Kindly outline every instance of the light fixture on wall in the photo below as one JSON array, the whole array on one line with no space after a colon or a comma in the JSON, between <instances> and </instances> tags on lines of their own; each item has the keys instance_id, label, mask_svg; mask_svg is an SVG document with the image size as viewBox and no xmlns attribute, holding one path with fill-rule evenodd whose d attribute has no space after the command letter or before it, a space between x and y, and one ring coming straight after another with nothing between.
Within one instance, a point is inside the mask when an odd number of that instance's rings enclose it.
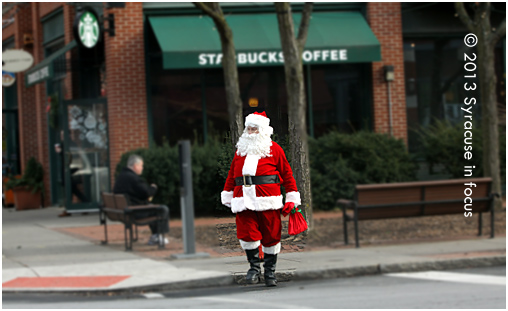
<instances>
[{"instance_id":1,"label":"light fixture on wall","mask_svg":"<svg viewBox=\"0 0 508 311\"><path fill-rule=\"evenodd\" d=\"M386 65L382 68L384 68L385 78L386 81L389 82L394 81L395 76L394 75L394 66L392 65Z\"/></svg>"}]
</instances>

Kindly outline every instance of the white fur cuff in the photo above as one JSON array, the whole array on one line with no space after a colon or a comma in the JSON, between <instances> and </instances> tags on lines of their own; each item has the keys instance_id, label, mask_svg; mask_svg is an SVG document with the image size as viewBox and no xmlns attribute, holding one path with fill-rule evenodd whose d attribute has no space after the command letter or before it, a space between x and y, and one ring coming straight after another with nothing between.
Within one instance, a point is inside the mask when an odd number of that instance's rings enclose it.
<instances>
[{"instance_id":1,"label":"white fur cuff","mask_svg":"<svg viewBox=\"0 0 508 311\"><path fill-rule=\"evenodd\" d=\"M264 253L269 254L275 255L279 253L280 253L281 248L281 244L280 242L274 246L268 247L263 246L262 248Z\"/></svg>"},{"instance_id":2,"label":"white fur cuff","mask_svg":"<svg viewBox=\"0 0 508 311\"><path fill-rule=\"evenodd\" d=\"M297 206L301 205L301 200L300 193L296 191L292 192L286 193L286 203L288 202L292 202Z\"/></svg>"},{"instance_id":3,"label":"white fur cuff","mask_svg":"<svg viewBox=\"0 0 508 311\"><path fill-rule=\"evenodd\" d=\"M260 241L247 242L240 239L239 239L242 249L246 250L250 250L258 248L260 244Z\"/></svg>"},{"instance_id":4,"label":"white fur cuff","mask_svg":"<svg viewBox=\"0 0 508 311\"><path fill-rule=\"evenodd\" d=\"M231 207L231 202L233 198L233 191L222 191L221 194L221 200L222 204L227 206L230 207Z\"/></svg>"}]
</instances>

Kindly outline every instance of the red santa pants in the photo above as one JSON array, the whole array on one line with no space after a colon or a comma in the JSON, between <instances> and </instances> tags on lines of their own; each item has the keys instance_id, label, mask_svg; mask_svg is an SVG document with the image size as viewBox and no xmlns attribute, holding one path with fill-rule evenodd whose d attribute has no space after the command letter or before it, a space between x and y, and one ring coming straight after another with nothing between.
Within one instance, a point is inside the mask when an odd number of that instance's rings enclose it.
<instances>
[{"instance_id":1,"label":"red santa pants","mask_svg":"<svg viewBox=\"0 0 508 311\"><path fill-rule=\"evenodd\" d=\"M265 247L270 247L279 243L281 238L281 211L279 208L278 210L256 211L247 210L237 213L236 217L237 233L238 239L249 242L261 241L261 244Z\"/></svg>"}]
</instances>

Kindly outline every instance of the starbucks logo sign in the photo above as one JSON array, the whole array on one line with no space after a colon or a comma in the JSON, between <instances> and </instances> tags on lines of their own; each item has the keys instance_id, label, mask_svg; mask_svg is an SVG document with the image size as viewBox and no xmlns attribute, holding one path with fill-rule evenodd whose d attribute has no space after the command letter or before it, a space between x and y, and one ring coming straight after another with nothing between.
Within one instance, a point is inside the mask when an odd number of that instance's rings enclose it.
<instances>
[{"instance_id":1,"label":"starbucks logo sign","mask_svg":"<svg viewBox=\"0 0 508 311\"><path fill-rule=\"evenodd\" d=\"M80 44L82 46L86 48L91 48L95 47L100 40L101 32L101 28L99 22L97 13L91 8L86 8L77 15L74 24L74 32L75 38Z\"/></svg>"}]
</instances>

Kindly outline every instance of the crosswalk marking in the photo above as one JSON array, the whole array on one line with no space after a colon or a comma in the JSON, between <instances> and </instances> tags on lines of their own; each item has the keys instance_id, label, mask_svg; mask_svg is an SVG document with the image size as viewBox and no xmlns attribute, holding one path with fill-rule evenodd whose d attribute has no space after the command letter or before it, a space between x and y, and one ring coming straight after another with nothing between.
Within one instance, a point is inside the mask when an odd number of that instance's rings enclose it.
<instances>
[{"instance_id":1,"label":"crosswalk marking","mask_svg":"<svg viewBox=\"0 0 508 311\"><path fill-rule=\"evenodd\" d=\"M165 296L159 293L144 293L146 294L141 294L146 298L152 299L157 298L165 298Z\"/></svg>"},{"instance_id":2,"label":"crosswalk marking","mask_svg":"<svg viewBox=\"0 0 508 311\"><path fill-rule=\"evenodd\" d=\"M277 308L286 309L307 309L309 308L299 305L292 305L284 303L280 304L276 302L272 301L253 300L245 299L238 299L221 296L216 297L199 297L193 298L198 300L214 302L223 303L238 303L242 306L256 306L256 308L263 308L263 305L267 307L264 308L273 309Z\"/></svg>"},{"instance_id":3,"label":"crosswalk marking","mask_svg":"<svg viewBox=\"0 0 508 311\"><path fill-rule=\"evenodd\" d=\"M389 273L384 275L392 277L410 278L427 280L450 282L469 283L478 284L497 285L506 286L506 277L504 276L483 275L477 274L471 274L454 272L434 271L427 271L423 272L399 273Z\"/></svg>"}]
</instances>

